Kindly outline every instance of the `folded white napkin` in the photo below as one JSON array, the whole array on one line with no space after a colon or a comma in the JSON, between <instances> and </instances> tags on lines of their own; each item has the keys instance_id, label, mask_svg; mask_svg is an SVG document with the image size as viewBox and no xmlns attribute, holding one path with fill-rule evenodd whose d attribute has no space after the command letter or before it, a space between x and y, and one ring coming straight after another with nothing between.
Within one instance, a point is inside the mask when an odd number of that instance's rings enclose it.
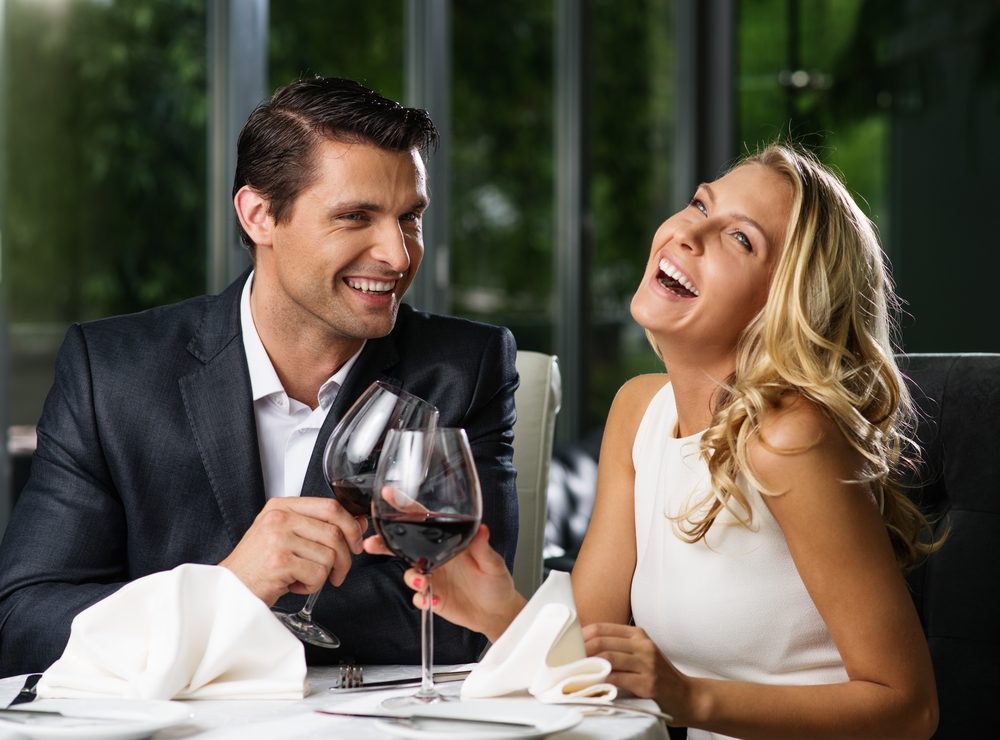
<instances>
[{"instance_id":1,"label":"folded white napkin","mask_svg":"<svg viewBox=\"0 0 1000 740\"><path fill-rule=\"evenodd\" d=\"M464 682L461 693L463 698L478 698L493 697L525 690L543 702L555 703L566 700L610 703L617 695L617 688L604 681L611 672L611 664L603 658L586 657L581 626L577 617L569 574L554 570L520 613L474 668Z\"/></svg>"},{"instance_id":2,"label":"folded white napkin","mask_svg":"<svg viewBox=\"0 0 1000 740\"><path fill-rule=\"evenodd\" d=\"M306 667L303 645L272 615L269 609L228 569L217 566L186 564L169 571L153 574L132 582L75 616L69 641L61 657L43 675L36 688L40 698L118 697L143 699L300 699L304 694Z\"/></svg>"}]
</instances>

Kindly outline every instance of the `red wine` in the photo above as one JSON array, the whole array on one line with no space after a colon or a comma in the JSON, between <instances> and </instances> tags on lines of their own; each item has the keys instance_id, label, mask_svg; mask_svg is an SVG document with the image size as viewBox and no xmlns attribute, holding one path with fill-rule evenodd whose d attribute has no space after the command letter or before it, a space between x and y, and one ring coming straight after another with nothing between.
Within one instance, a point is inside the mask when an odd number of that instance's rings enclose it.
<instances>
[{"instance_id":1,"label":"red wine","mask_svg":"<svg viewBox=\"0 0 1000 740\"><path fill-rule=\"evenodd\" d=\"M351 514L355 516L371 516L371 501L374 485L375 472L370 472L332 482L331 486L338 502Z\"/></svg>"},{"instance_id":2,"label":"red wine","mask_svg":"<svg viewBox=\"0 0 1000 740\"><path fill-rule=\"evenodd\" d=\"M376 518L375 523L387 546L396 554L423 572L431 571L461 552L474 537L480 522L477 517L449 514L425 515L392 514Z\"/></svg>"}]
</instances>

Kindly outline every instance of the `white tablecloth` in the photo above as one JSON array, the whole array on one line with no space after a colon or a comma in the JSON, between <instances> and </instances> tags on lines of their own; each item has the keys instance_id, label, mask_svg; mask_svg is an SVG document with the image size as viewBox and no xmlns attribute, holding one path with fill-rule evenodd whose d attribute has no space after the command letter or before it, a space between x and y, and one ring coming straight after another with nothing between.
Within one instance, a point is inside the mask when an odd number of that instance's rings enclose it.
<instances>
[{"instance_id":1,"label":"white tablecloth","mask_svg":"<svg viewBox=\"0 0 1000 740\"><path fill-rule=\"evenodd\" d=\"M385 737L374 720L336 717L318 714L314 710L325 706L356 710L360 704L398 693L413 693L414 688L391 691L338 693L330 690L337 675L337 668L314 667L309 669L307 697L299 701L201 701L185 702L192 714L191 721L161 731L152 736L156 740L195 738L206 740L325 740L340 737L362 740ZM617 714L613 716L588 716L573 729L551 736L556 740L600 740L633 738L637 740L666 740L668 736L663 723L649 716ZM412 676L419 672L415 666L373 666L364 668L366 681ZM24 680L24 676L0 679L0 706L5 706L16 695ZM460 683L441 684L444 693L457 693ZM1 740L14 740L21 736L0 728ZM656 705L651 701L630 700L635 704L653 709Z\"/></svg>"}]
</instances>

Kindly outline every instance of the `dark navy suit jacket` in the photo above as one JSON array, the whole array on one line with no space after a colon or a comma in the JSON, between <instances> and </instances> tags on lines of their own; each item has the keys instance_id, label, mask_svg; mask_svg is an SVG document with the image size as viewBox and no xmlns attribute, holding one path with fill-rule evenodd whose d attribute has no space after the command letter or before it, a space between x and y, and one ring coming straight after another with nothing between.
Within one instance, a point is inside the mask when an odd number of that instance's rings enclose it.
<instances>
[{"instance_id":1,"label":"dark navy suit jacket","mask_svg":"<svg viewBox=\"0 0 1000 740\"><path fill-rule=\"evenodd\" d=\"M62 654L74 615L132 580L185 563L219 563L235 547L265 503L249 375L242 341L239 306L245 275L218 296L206 296L136 314L75 325L68 332L57 361L55 379L38 426L38 443L29 479L15 507L0 548L0 676L43 670ZM303 486L303 495L328 495L320 464L326 438L340 416L374 379L386 380L426 399L439 408L441 425L466 427L483 487L484 521L490 526L492 543L512 566L517 536L517 506L512 451L516 374L514 341L508 330L463 320L430 315L402 306L394 330L384 338L369 340L338 395L316 442ZM309 662L334 662L347 658L370 663L419 663L419 616L402 581L403 561L361 554L341 588L325 587L314 616L344 641L339 650L306 649ZM443 664L474 660L485 644L483 638L436 619L435 659ZM304 598L287 594L277 606L297 610Z\"/></svg>"}]
</instances>

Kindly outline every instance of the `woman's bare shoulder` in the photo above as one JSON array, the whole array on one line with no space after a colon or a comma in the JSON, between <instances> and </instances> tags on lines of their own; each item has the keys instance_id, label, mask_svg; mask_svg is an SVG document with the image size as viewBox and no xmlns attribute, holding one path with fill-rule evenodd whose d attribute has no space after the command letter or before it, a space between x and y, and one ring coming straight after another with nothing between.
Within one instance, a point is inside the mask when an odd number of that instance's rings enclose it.
<instances>
[{"instance_id":1,"label":"woman's bare shoulder","mask_svg":"<svg viewBox=\"0 0 1000 740\"><path fill-rule=\"evenodd\" d=\"M622 456L622 460L629 457L632 444L642 419L654 395L667 384L668 378L665 373L636 376L625 383L618 391L608 413L601 455L603 459L608 451L617 450Z\"/></svg>"},{"instance_id":2,"label":"woman's bare shoulder","mask_svg":"<svg viewBox=\"0 0 1000 740\"><path fill-rule=\"evenodd\" d=\"M658 373L640 375L632 378L622 385L617 393L612 406L612 413L618 413L631 416L637 413L641 416L651 400L669 381L668 373Z\"/></svg>"},{"instance_id":3,"label":"woman's bare shoulder","mask_svg":"<svg viewBox=\"0 0 1000 740\"><path fill-rule=\"evenodd\" d=\"M763 414L758 432L749 440L748 449L751 466L765 484L783 479L790 474L807 470L814 466L825 467L833 465L846 477L856 475L862 461L833 419L821 405L800 395L789 394Z\"/></svg>"}]
</instances>

